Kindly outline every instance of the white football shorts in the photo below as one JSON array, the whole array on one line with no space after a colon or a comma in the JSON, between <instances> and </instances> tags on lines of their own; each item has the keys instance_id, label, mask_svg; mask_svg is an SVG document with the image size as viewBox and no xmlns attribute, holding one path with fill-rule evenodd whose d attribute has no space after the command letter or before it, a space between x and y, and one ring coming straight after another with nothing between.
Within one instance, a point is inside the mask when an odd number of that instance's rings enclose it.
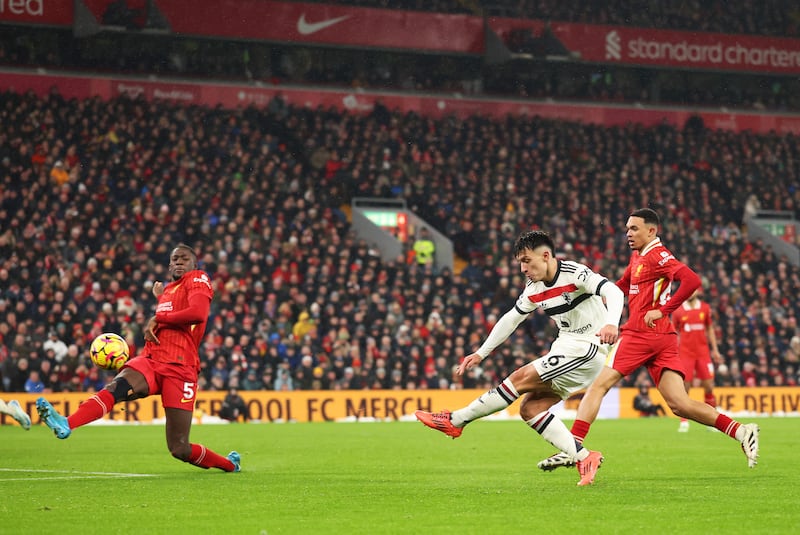
<instances>
[{"instance_id":1,"label":"white football shorts","mask_svg":"<svg viewBox=\"0 0 800 535\"><path fill-rule=\"evenodd\" d=\"M560 395L562 399L566 399L576 392L587 388L600 372L603 367L610 346L593 343L584 339L569 337L558 337L552 344L549 352L545 355L528 364L534 366L543 382L549 382L553 391Z\"/></svg>"}]
</instances>

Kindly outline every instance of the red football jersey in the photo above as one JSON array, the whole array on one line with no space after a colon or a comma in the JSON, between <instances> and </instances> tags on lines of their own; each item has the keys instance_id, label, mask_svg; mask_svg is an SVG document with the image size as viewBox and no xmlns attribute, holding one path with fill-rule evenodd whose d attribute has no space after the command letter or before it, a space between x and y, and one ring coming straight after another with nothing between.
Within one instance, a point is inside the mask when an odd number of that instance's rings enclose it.
<instances>
[{"instance_id":1,"label":"red football jersey","mask_svg":"<svg viewBox=\"0 0 800 535\"><path fill-rule=\"evenodd\" d=\"M655 238L641 253L633 251L628 265L621 279L617 282L617 286L628 296L628 304L629 314L628 321L622 326L622 330L632 330L653 333L667 333L676 332L669 316L665 316L655 322L655 328L650 328L644 323L644 316L648 311L662 307L669 302L671 295L671 284L674 278L674 273L683 266L661 242L660 238Z\"/></svg>"},{"instance_id":2,"label":"red football jersey","mask_svg":"<svg viewBox=\"0 0 800 535\"><path fill-rule=\"evenodd\" d=\"M682 357L693 358L710 358L710 353L707 335L707 329L711 324L711 310L709 304L698 300L694 306L687 301L673 313L673 321L679 335L679 353Z\"/></svg>"},{"instance_id":3,"label":"red football jersey","mask_svg":"<svg viewBox=\"0 0 800 535\"><path fill-rule=\"evenodd\" d=\"M207 317L202 322L177 325L170 325L160 324L155 331L161 344L146 342L144 350L145 354L149 354L153 359L161 362L176 363L199 368L199 359L198 350L206 329ZM158 299L157 310L178 311L189 307L190 297L194 294L199 293L207 297L211 301L213 294L210 278L206 273L200 270L194 270L184 274L179 280L171 282L166 285L162 294Z\"/></svg>"}]
</instances>

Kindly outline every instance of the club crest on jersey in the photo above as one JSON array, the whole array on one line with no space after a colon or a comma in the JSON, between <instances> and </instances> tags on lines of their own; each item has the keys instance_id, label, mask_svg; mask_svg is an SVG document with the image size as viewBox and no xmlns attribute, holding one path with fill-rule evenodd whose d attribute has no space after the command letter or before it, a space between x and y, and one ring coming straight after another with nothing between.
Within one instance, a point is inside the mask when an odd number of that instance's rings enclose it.
<instances>
[{"instance_id":1,"label":"club crest on jersey","mask_svg":"<svg viewBox=\"0 0 800 535\"><path fill-rule=\"evenodd\" d=\"M562 296L567 305L570 305L572 302L572 298L570 294L566 292L564 292L563 294L562 292Z\"/></svg>"}]
</instances>

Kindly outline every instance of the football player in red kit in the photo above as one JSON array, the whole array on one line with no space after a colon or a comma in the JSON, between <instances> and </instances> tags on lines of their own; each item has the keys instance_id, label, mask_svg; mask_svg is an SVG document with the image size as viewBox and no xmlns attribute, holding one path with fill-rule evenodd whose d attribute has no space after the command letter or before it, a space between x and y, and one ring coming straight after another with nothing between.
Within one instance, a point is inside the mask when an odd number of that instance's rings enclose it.
<instances>
[{"instance_id":1,"label":"football player in red kit","mask_svg":"<svg viewBox=\"0 0 800 535\"><path fill-rule=\"evenodd\" d=\"M609 353L605 366L586 392L579 406L572 430L575 439L582 444L597 416L604 396L623 378L642 366L646 366L654 383L674 414L691 419L708 426L712 426L739 441L751 468L757 464L759 427L755 424L741 424L718 412L713 407L690 398L685 389L682 363L678 354L677 334L669 316L700 286L700 280L696 273L677 259L662 243L658 234L660 223L659 215L653 209L645 208L631 212L626 225L626 238L632 254L623 276L616 284L628 297L629 318L623 326L618 340ZM592 483L603 459L599 453L577 463L580 479L577 485L587 485ZM674 295L670 294L673 280L681 283Z\"/></svg>"},{"instance_id":2,"label":"football player in red kit","mask_svg":"<svg viewBox=\"0 0 800 535\"><path fill-rule=\"evenodd\" d=\"M708 304L700 299L698 289L673 313L672 318L679 337L679 354L684 365L684 378L687 392L692 385L694 378L697 378L704 391L704 403L716 408L716 399L713 392L714 378L714 363L722 363L713 324L711 309ZM678 432L687 432L689 428L688 418L681 418Z\"/></svg>"},{"instance_id":3,"label":"football player in red kit","mask_svg":"<svg viewBox=\"0 0 800 535\"><path fill-rule=\"evenodd\" d=\"M37 399L37 410L42 420L61 440L69 437L73 429L99 419L109 412L115 403L160 394L166 417L166 433L168 450L175 458L202 468L217 468L229 472L238 472L240 468L240 455L233 450L225 457L201 445L189 442L200 367L198 350L206 328L213 292L209 276L197 268L197 256L190 246L180 243L171 252L168 271L172 280L168 283L155 282L152 290L158 301L155 315L148 322L144 329L144 350L136 357L127 362L113 380L97 393L82 403L74 414L67 417L60 415L45 398Z\"/></svg>"}]
</instances>

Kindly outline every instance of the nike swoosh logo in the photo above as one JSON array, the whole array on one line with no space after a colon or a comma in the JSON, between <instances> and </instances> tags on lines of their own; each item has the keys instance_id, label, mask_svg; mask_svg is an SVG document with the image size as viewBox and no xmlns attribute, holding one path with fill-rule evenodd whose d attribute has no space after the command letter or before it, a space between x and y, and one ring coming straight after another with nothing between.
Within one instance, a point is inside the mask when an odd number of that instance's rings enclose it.
<instances>
[{"instance_id":1,"label":"nike swoosh logo","mask_svg":"<svg viewBox=\"0 0 800 535\"><path fill-rule=\"evenodd\" d=\"M314 23L310 23L306 21L304 12L299 18L297 22L297 31L302 35L309 35L320 31L328 27L332 26L351 17L348 15L320 21Z\"/></svg>"},{"instance_id":2,"label":"nike swoosh logo","mask_svg":"<svg viewBox=\"0 0 800 535\"><path fill-rule=\"evenodd\" d=\"M189 399L181 398L180 401L182 403L190 403L194 401L193 399Z\"/></svg>"}]
</instances>

